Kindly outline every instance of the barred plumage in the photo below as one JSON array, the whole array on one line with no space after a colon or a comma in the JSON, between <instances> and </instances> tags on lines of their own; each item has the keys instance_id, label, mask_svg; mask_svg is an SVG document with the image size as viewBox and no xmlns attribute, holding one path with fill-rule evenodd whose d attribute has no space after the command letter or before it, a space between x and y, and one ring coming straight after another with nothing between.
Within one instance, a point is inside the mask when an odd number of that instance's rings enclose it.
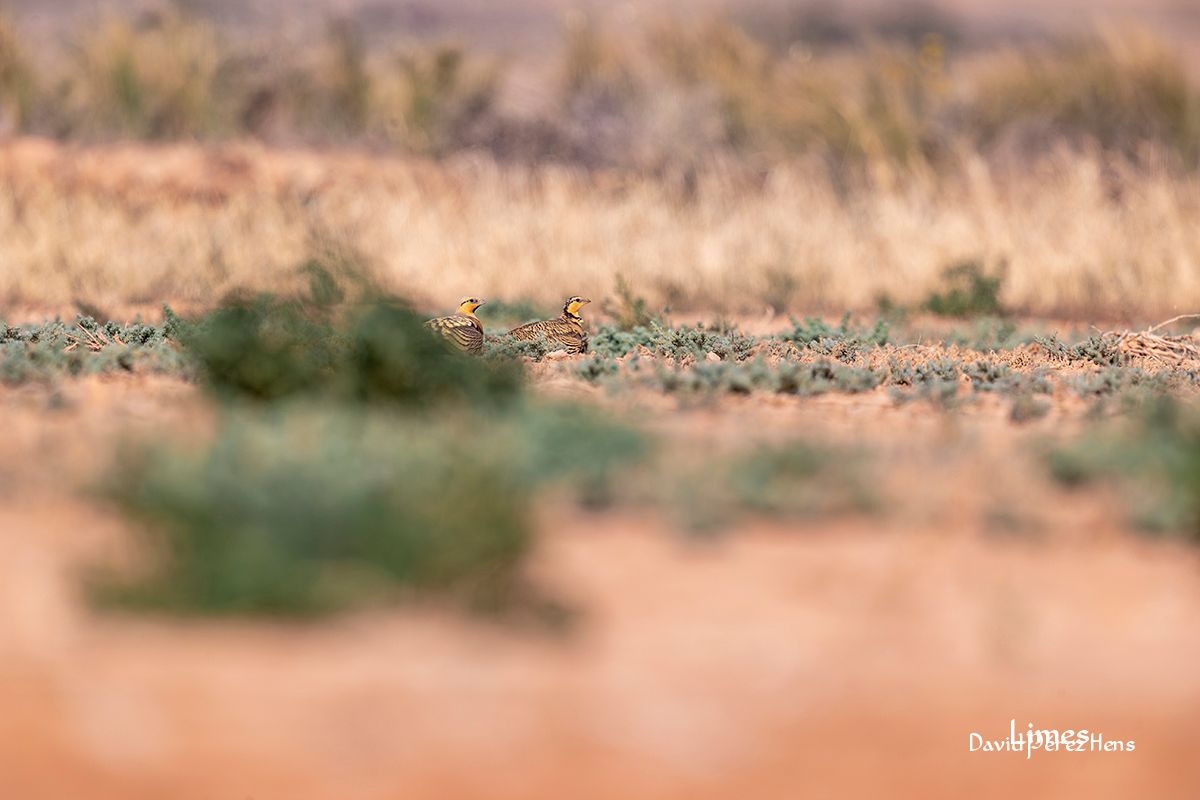
<instances>
[{"instance_id":1,"label":"barred plumage","mask_svg":"<svg viewBox=\"0 0 1200 800\"><path fill-rule=\"evenodd\" d=\"M455 314L428 320L426 326L438 333L459 348L470 354L478 354L482 352L484 340L483 325L475 315L474 311L484 303L481 299L470 297L462 300Z\"/></svg>"},{"instance_id":2,"label":"barred plumage","mask_svg":"<svg viewBox=\"0 0 1200 800\"><path fill-rule=\"evenodd\" d=\"M509 335L521 340L533 340L543 336L550 342L564 346L570 355L587 352L588 346L588 335L582 324L580 312L582 306L592 301L578 296L572 296L565 301L562 314L556 319L531 322L510 330Z\"/></svg>"}]
</instances>

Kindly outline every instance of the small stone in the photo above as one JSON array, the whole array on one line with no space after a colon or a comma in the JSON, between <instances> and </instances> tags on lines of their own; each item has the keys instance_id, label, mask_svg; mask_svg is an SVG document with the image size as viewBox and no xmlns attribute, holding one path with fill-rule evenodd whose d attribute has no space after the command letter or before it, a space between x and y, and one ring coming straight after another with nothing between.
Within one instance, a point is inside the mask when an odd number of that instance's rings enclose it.
<instances>
[{"instance_id":1,"label":"small stone","mask_svg":"<svg viewBox=\"0 0 1200 800\"><path fill-rule=\"evenodd\" d=\"M705 357L706 361L711 362L717 362L721 361L721 357L714 352L708 352Z\"/></svg>"}]
</instances>

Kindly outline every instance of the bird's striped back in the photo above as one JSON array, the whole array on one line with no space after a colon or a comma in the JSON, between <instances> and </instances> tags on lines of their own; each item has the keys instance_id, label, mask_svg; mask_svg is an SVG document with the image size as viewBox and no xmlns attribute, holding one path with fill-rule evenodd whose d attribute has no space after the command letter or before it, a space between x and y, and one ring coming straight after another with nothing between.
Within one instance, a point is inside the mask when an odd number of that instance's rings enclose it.
<instances>
[{"instance_id":1,"label":"bird's striped back","mask_svg":"<svg viewBox=\"0 0 1200 800\"><path fill-rule=\"evenodd\" d=\"M578 295L567 298L560 316L556 319L533 322L520 326L509 331L509 335L521 340L534 340L543 336L551 343L563 346L569 354L577 354L587 352L588 346L587 330L583 327L580 309L591 301Z\"/></svg>"},{"instance_id":2,"label":"bird's striped back","mask_svg":"<svg viewBox=\"0 0 1200 800\"><path fill-rule=\"evenodd\" d=\"M455 314L450 316L431 319L425 324L431 329L442 335L446 339L467 353L478 354L482 352L484 340L483 326L477 318L462 314Z\"/></svg>"},{"instance_id":3,"label":"bird's striped back","mask_svg":"<svg viewBox=\"0 0 1200 800\"><path fill-rule=\"evenodd\" d=\"M472 354L482 353L484 341L484 332L482 324L473 312L484 302L474 296L462 299L455 314L428 320L425 325L465 352Z\"/></svg>"}]
</instances>

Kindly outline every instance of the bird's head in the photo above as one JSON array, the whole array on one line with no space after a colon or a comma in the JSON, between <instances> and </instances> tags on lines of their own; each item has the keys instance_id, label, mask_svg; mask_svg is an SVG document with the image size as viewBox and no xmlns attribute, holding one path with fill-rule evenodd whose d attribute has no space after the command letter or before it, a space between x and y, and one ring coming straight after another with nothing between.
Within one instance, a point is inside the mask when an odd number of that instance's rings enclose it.
<instances>
[{"instance_id":1,"label":"bird's head","mask_svg":"<svg viewBox=\"0 0 1200 800\"><path fill-rule=\"evenodd\" d=\"M458 307L458 313L473 316L475 311L484 304L484 300L474 297L467 297L462 300Z\"/></svg>"},{"instance_id":2,"label":"bird's head","mask_svg":"<svg viewBox=\"0 0 1200 800\"><path fill-rule=\"evenodd\" d=\"M563 311L565 315L574 318L581 318L580 312L583 306L591 302L589 299L578 296L572 296L566 300Z\"/></svg>"}]
</instances>

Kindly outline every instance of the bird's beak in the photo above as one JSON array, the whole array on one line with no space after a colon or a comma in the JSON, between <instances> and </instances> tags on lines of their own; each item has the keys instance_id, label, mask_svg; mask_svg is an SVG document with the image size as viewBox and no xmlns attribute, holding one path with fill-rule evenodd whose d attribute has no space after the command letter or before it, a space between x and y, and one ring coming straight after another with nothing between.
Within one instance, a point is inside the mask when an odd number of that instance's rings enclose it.
<instances>
[{"instance_id":1,"label":"bird's beak","mask_svg":"<svg viewBox=\"0 0 1200 800\"><path fill-rule=\"evenodd\" d=\"M589 299L584 299L583 298L582 303L586 304L590 304L592 301Z\"/></svg>"}]
</instances>

